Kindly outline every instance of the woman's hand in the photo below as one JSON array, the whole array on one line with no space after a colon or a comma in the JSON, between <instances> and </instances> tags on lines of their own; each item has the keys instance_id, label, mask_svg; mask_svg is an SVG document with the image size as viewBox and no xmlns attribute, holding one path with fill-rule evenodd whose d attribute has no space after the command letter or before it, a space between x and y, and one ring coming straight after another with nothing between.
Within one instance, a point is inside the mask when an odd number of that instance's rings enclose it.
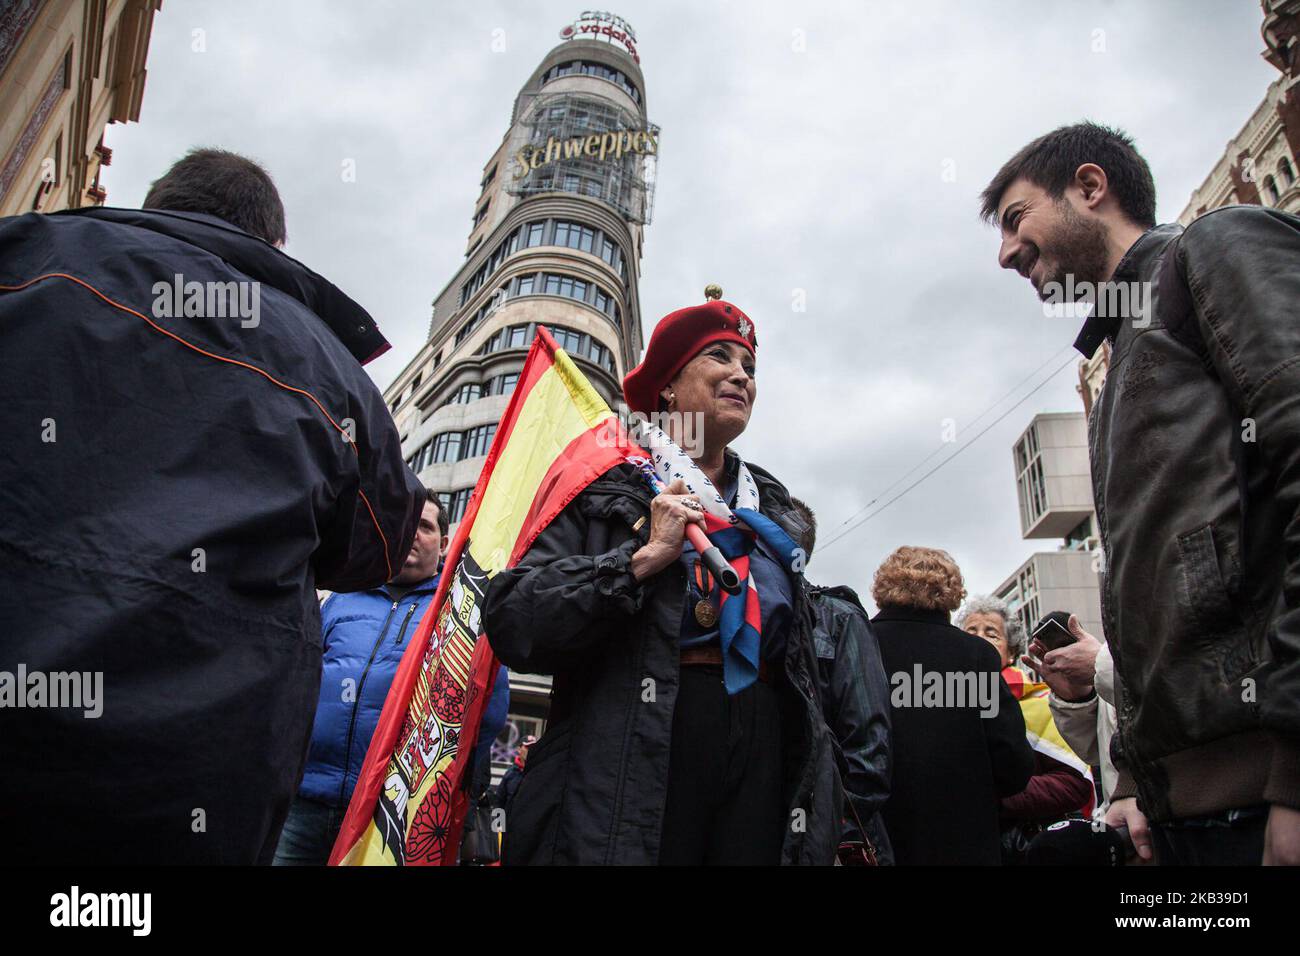
<instances>
[{"instance_id":1,"label":"woman's hand","mask_svg":"<svg viewBox=\"0 0 1300 956\"><path fill-rule=\"evenodd\" d=\"M685 483L681 478L674 480L664 491L652 500L649 539L632 557L631 572L638 581L642 581L669 566L680 556L688 523L694 523L703 528L705 524L703 508L697 495L688 493Z\"/></svg>"}]
</instances>

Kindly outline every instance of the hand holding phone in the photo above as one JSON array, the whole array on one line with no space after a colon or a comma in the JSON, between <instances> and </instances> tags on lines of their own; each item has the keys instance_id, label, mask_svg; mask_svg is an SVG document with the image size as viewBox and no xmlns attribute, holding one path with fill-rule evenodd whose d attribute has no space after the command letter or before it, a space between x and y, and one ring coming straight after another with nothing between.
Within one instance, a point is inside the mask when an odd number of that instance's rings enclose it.
<instances>
[{"instance_id":1,"label":"hand holding phone","mask_svg":"<svg viewBox=\"0 0 1300 956\"><path fill-rule=\"evenodd\" d=\"M1076 637L1066 628L1053 618L1048 618L1035 630L1032 637L1033 641L1041 645L1044 653L1064 647L1076 642Z\"/></svg>"}]
</instances>

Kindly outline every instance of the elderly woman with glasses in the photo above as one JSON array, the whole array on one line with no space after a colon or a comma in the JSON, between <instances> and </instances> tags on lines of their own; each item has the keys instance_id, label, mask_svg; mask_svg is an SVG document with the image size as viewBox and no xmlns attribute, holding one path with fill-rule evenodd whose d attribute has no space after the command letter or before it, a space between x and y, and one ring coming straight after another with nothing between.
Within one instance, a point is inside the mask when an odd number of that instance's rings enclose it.
<instances>
[{"instance_id":1,"label":"elderly woman with glasses","mask_svg":"<svg viewBox=\"0 0 1300 956\"><path fill-rule=\"evenodd\" d=\"M554 675L549 727L531 752L505 822L504 863L830 864L838 841L842 797L833 745L817 704L811 616L800 580L803 558L790 535L800 533L790 496L781 482L730 447L748 426L756 398L756 336L753 321L712 286L705 304L673 312L655 327L642 363L625 378L628 407L645 420L637 436L649 456L642 466L620 465L591 483L544 531L518 564L494 577L485 602L485 630L499 658L517 671ZM726 586L687 537L691 525L702 529L738 576Z\"/></svg>"},{"instance_id":2,"label":"elderly woman with glasses","mask_svg":"<svg viewBox=\"0 0 1300 956\"><path fill-rule=\"evenodd\" d=\"M1003 863L1011 865L1022 863L1029 841L1047 825L1069 816L1091 812L1096 792L1087 766L1069 747L1056 728L1050 710L1047 685L1030 679L1014 665L1027 648L1027 638L1021 621L1000 598L980 595L969 598L957 618L957 627L986 641L998 651L1004 680L1019 702L1024 718L1029 742L1034 749L1035 765L1033 775L1022 792L1001 799Z\"/></svg>"}]
</instances>

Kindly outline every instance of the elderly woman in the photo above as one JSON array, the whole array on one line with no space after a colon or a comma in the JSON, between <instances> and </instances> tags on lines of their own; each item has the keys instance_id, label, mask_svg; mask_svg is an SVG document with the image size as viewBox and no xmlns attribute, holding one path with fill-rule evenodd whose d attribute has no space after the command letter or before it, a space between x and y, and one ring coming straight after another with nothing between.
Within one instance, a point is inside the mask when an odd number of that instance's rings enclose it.
<instances>
[{"instance_id":1,"label":"elderly woman","mask_svg":"<svg viewBox=\"0 0 1300 956\"><path fill-rule=\"evenodd\" d=\"M1087 765L1074 754L1056 729L1050 711L1047 685L1030 681L1014 664L1027 649L1027 640L1022 623L1003 600L989 596L976 596L969 599L957 619L957 626L989 643L999 654L1003 678L1020 704L1035 759L1034 773L1023 791L1001 800L1003 859L1006 864L1021 864L1028 842L1045 826L1070 814L1090 811L1095 795Z\"/></svg>"},{"instance_id":2,"label":"elderly woman","mask_svg":"<svg viewBox=\"0 0 1300 956\"><path fill-rule=\"evenodd\" d=\"M882 814L898 865L933 864L996 865L1000 863L999 798L1022 791L1032 772L1033 754L1026 741L1023 718L1009 689L998 676L1001 661L988 645L948 623L965 594L960 569L945 551L905 546L892 553L876 572L872 594L880 611L872 620L884 667L891 684L893 783Z\"/></svg>"},{"instance_id":3,"label":"elderly woman","mask_svg":"<svg viewBox=\"0 0 1300 956\"><path fill-rule=\"evenodd\" d=\"M842 799L832 743L816 702L811 617L799 579L800 556L782 525L795 529L790 496L777 480L730 448L748 425L756 397L754 322L718 292L706 304L672 313L657 324L641 365L628 374L623 387L631 411L665 420L663 430L648 424L641 432L663 490L656 496L635 466L622 464L591 483L546 529L517 564L493 578L485 603L485 631L499 658L517 671L555 675L548 730L531 751L505 824L504 863L830 864L836 848ZM685 536L692 523L704 529L742 577L740 594L725 593Z\"/></svg>"}]
</instances>

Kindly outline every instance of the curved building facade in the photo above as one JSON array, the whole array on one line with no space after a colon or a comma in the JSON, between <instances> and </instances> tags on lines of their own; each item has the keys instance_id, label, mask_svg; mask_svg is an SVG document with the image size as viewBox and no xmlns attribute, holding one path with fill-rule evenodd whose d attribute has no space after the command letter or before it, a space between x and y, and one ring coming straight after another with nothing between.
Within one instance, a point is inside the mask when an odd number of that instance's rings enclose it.
<instances>
[{"instance_id":1,"label":"curved building facade","mask_svg":"<svg viewBox=\"0 0 1300 956\"><path fill-rule=\"evenodd\" d=\"M480 192L474 203L465 263L435 299L428 341L384 393L403 440L403 455L424 484L442 497L452 524L460 521L539 324L544 324L611 404L621 399L621 377L637 362L642 346L638 284L644 229L651 216L659 130L646 120L646 92L632 29L612 14L586 14L560 35L571 36L548 53L518 93L503 141L484 166Z\"/></svg>"}]
</instances>

